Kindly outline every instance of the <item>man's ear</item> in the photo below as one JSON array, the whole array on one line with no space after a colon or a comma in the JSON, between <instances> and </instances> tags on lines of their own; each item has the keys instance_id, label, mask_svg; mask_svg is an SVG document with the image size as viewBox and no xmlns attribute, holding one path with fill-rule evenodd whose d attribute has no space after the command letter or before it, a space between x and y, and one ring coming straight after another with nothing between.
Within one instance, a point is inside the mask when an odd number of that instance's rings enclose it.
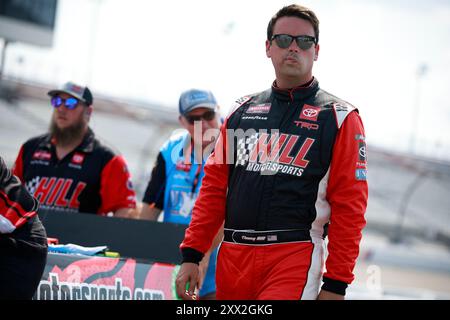
<instances>
[{"instance_id":1,"label":"man's ear","mask_svg":"<svg viewBox=\"0 0 450 320\"><path fill-rule=\"evenodd\" d=\"M266 40L265 44L266 50L266 55L269 59L271 57L270 52L270 47L271 45L269 40Z\"/></svg>"},{"instance_id":2,"label":"man's ear","mask_svg":"<svg viewBox=\"0 0 450 320\"><path fill-rule=\"evenodd\" d=\"M90 119L90 117L92 113L93 109L92 106L90 106L86 108L85 113L85 117L89 119Z\"/></svg>"},{"instance_id":3,"label":"man's ear","mask_svg":"<svg viewBox=\"0 0 450 320\"><path fill-rule=\"evenodd\" d=\"M179 115L178 119L180 124L181 124L181 126L185 128L186 126L186 121L184 117L180 115Z\"/></svg>"},{"instance_id":4,"label":"man's ear","mask_svg":"<svg viewBox=\"0 0 450 320\"><path fill-rule=\"evenodd\" d=\"M320 48L320 46L318 43L315 48L315 52L314 61L317 61L318 59L319 52Z\"/></svg>"}]
</instances>

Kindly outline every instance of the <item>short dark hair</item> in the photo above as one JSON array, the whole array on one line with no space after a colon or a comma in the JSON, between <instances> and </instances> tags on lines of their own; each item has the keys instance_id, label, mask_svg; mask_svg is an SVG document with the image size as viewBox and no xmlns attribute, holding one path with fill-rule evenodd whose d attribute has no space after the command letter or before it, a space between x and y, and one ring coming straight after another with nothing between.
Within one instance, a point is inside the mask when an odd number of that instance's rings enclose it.
<instances>
[{"instance_id":1,"label":"short dark hair","mask_svg":"<svg viewBox=\"0 0 450 320\"><path fill-rule=\"evenodd\" d=\"M270 41L273 35L273 30L276 22L282 17L297 17L309 21L312 25L314 30L316 41L318 44L319 36L319 21L316 15L313 11L306 7L295 4L291 4L293 5L286 6L281 9L273 16L269 22L267 29L267 40Z\"/></svg>"}]
</instances>

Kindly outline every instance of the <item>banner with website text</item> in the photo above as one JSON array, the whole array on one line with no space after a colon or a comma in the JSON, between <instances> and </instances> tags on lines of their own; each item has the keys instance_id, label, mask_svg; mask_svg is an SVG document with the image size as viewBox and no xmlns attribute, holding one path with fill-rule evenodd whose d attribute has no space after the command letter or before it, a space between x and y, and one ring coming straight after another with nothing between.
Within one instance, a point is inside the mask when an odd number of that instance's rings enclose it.
<instances>
[{"instance_id":1,"label":"banner with website text","mask_svg":"<svg viewBox=\"0 0 450 320\"><path fill-rule=\"evenodd\" d=\"M174 283L179 266L171 264L144 262L131 258L121 258L95 257L49 253L44 273L35 295L33 299L40 300L172 300L176 299Z\"/></svg>"}]
</instances>

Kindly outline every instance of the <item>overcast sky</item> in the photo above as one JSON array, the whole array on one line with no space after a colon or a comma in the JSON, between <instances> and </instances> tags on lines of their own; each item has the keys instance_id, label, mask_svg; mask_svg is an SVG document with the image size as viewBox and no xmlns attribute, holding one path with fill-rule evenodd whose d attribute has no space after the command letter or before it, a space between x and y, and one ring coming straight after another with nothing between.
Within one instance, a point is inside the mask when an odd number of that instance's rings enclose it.
<instances>
[{"instance_id":1,"label":"overcast sky","mask_svg":"<svg viewBox=\"0 0 450 320\"><path fill-rule=\"evenodd\" d=\"M12 44L9 49L5 69L6 74L26 79L58 85L68 80L88 84L95 92L130 99L161 104L168 107L176 107L180 92L192 87L206 88L213 91L225 113L235 98L268 88L274 79L273 65L265 55L264 45L268 20L279 8L290 3L284 1L238 0L219 1L213 0L165 1L128 0L59 0L53 49L41 48L20 44ZM366 129L368 143L400 151L408 150L415 105L419 107L418 138L415 151L420 154L450 160L450 2L441 0L423 1L353 0L355 1L318 0L300 2L316 11L320 21L320 54L313 71L322 88L359 107ZM421 77L416 76L418 68L424 64L428 67Z\"/></svg>"}]
</instances>

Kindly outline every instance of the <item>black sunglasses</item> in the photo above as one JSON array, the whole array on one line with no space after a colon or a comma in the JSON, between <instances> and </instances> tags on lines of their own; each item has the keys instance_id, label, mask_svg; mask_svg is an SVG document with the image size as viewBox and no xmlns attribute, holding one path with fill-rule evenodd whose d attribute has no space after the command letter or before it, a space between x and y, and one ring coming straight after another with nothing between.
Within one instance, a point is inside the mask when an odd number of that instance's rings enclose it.
<instances>
[{"instance_id":1,"label":"black sunglasses","mask_svg":"<svg viewBox=\"0 0 450 320\"><path fill-rule=\"evenodd\" d=\"M212 110L208 111L207 111L200 115L188 115L190 114L184 115L184 116L187 121L191 124L194 124L195 121L201 121L202 119L208 121L210 121L214 119L216 115L216 112Z\"/></svg>"},{"instance_id":2,"label":"black sunglasses","mask_svg":"<svg viewBox=\"0 0 450 320\"><path fill-rule=\"evenodd\" d=\"M312 36L304 35L297 36L293 36L286 34L278 34L272 36L271 41L275 40L275 41L280 48L285 49L289 47L295 38L298 47L303 50L307 50L311 48L313 44L316 44L316 38Z\"/></svg>"}]
</instances>

